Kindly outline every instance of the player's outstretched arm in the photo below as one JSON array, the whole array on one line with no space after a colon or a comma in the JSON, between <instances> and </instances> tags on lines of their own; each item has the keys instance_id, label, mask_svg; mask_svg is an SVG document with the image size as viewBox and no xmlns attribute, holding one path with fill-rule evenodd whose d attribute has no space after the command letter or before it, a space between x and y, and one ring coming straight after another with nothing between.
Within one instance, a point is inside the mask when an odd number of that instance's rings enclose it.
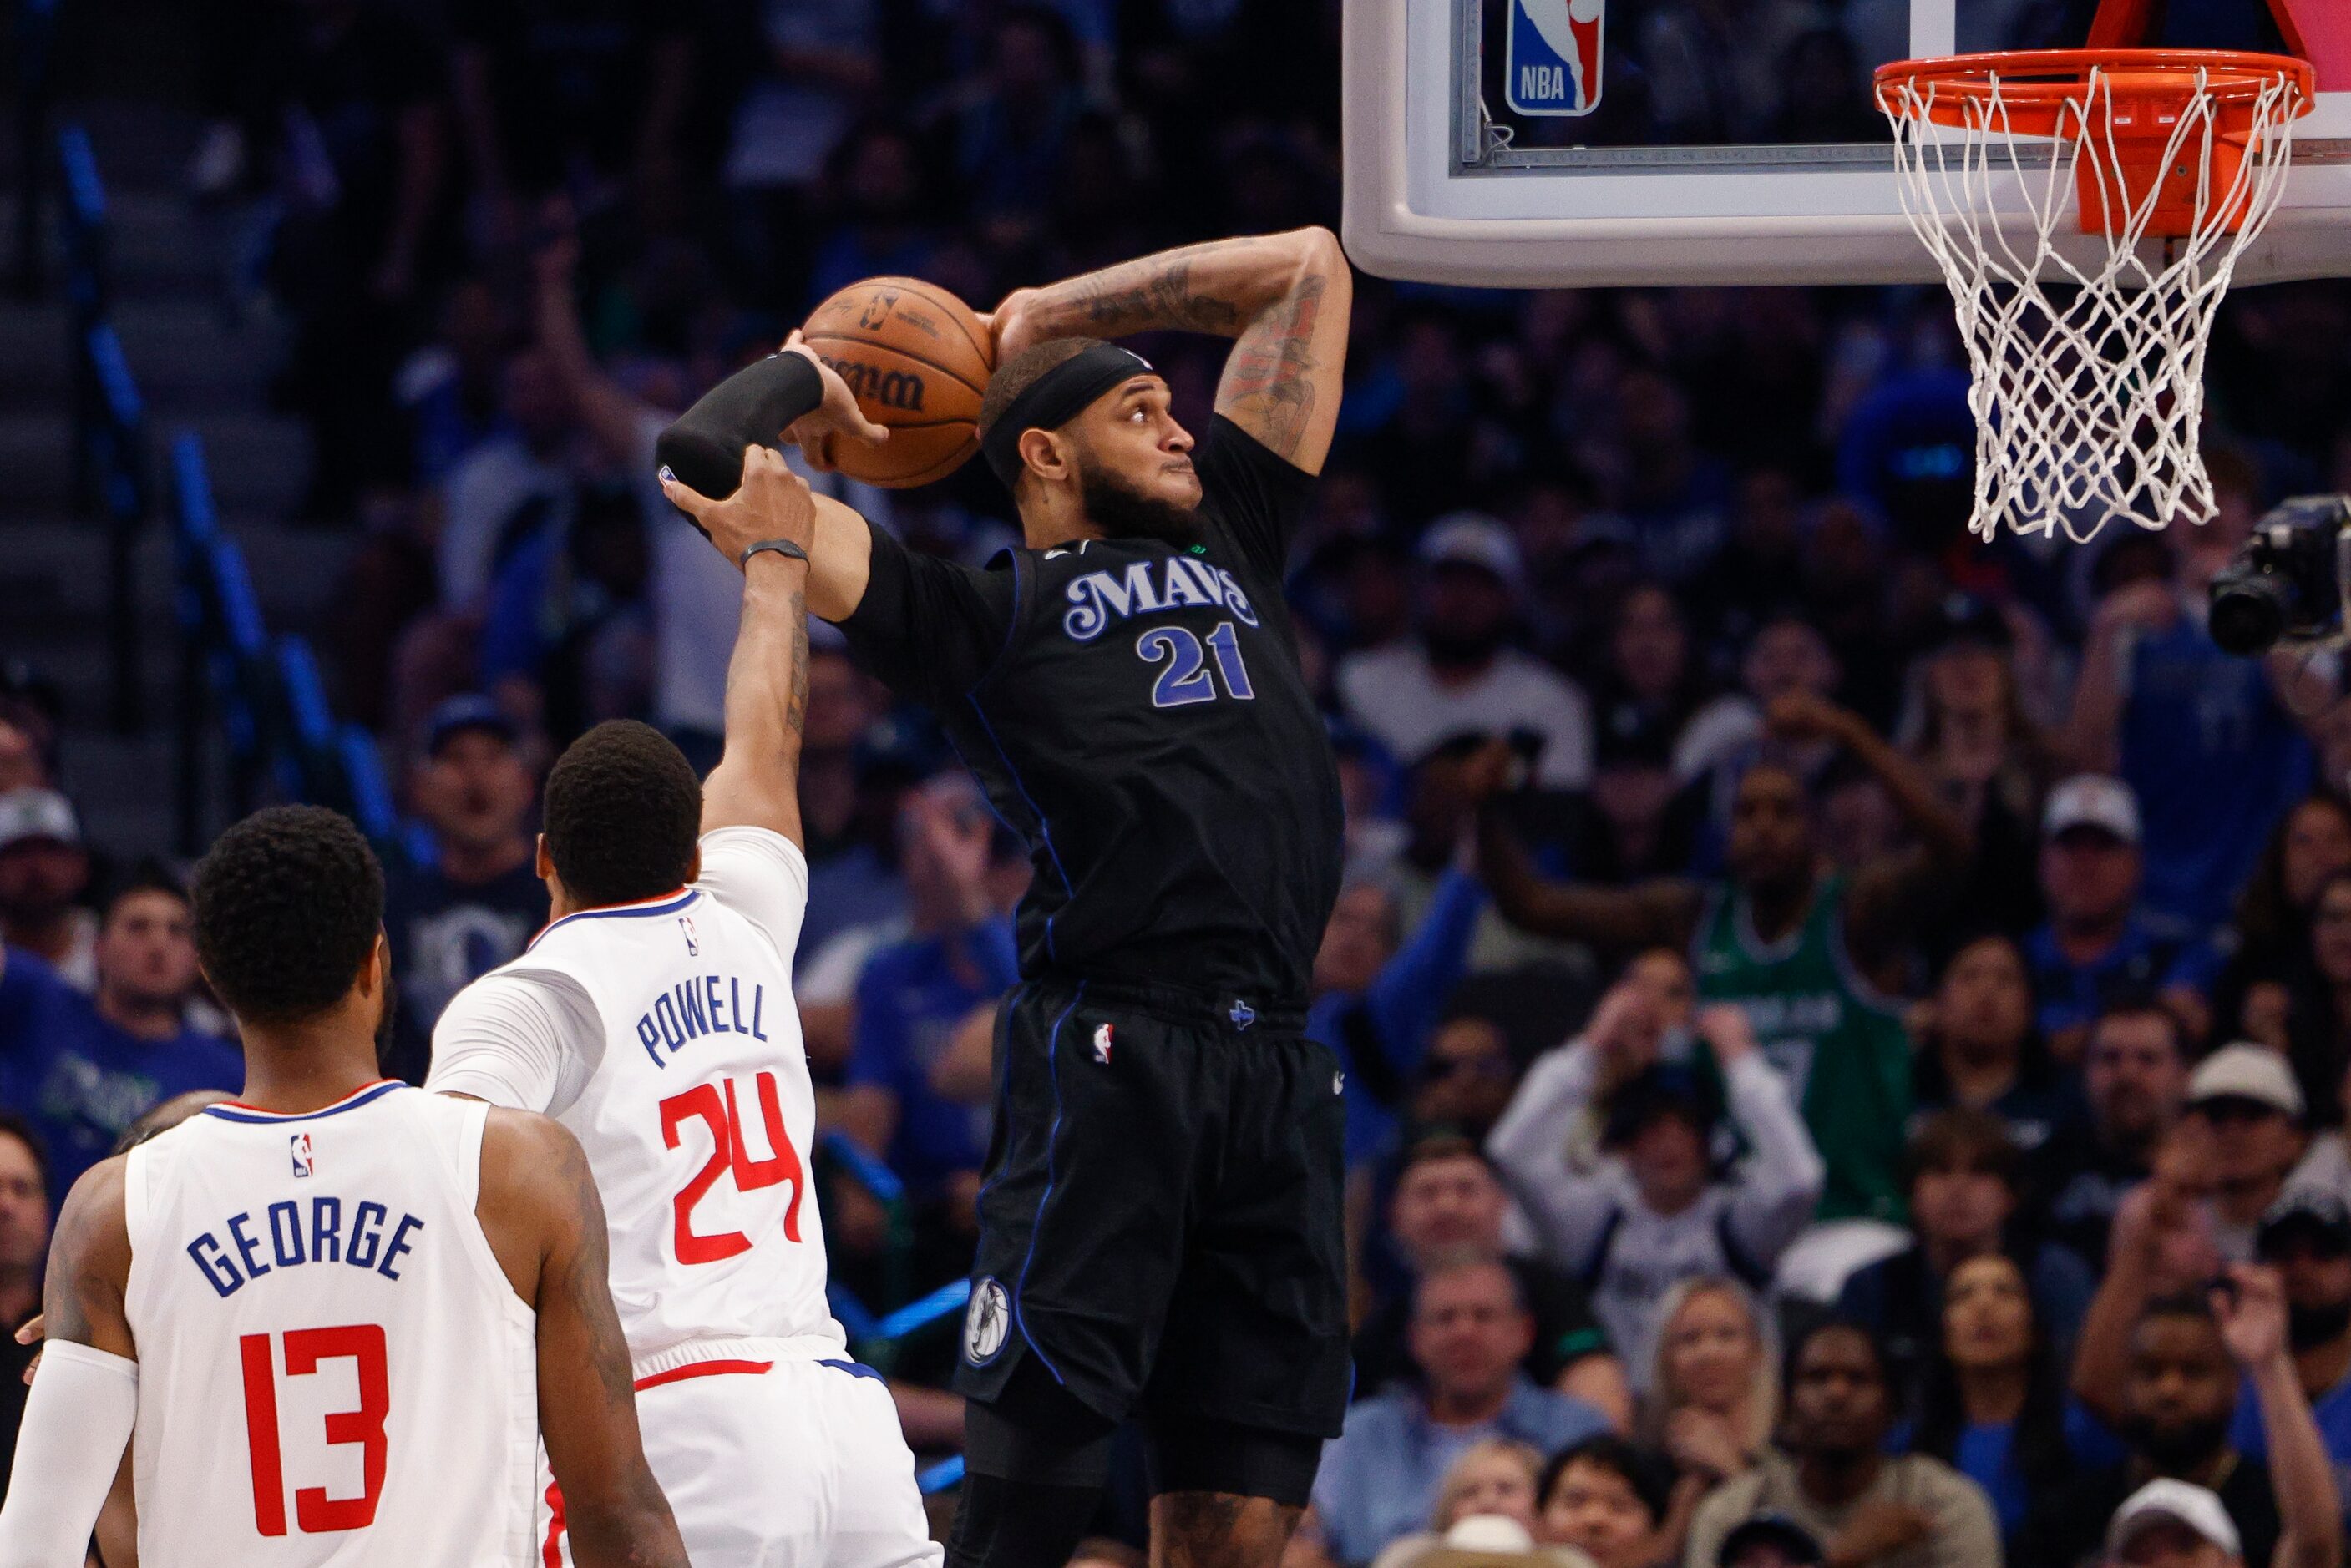
<instances>
[{"instance_id":1,"label":"player's outstretched arm","mask_svg":"<svg viewBox=\"0 0 2351 1568\"><path fill-rule=\"evenodd\" d=\"M664 478L664 493L695 520L719 549L746 571L739 629L728 672L725 706L725 750L704 786L703 832L737 825L765 827L799 844L802 835L797 792L797 775L808 690L807 592L816 526L815 503L809 488L771 448L752 445L744 452L742 483L733 495L719 501L696 493L674 478ZM779 543L786 550L759 548Z\"/></svg>"},{"instance_id":2,"label":"player's outstretched arm","mask_svg":"<svg viewBox=\"0 0 2351 1568\"><path fill-rule=\"evenodd\" d=\"M0 1509L0 1568L82 1568L86 1549L136 1421L138 1376L134 1344L122 1304L131 1255L123 1204L124 1159L117 1157L94 1167L74 1185L57 1221L48 1261L44 1299L46 1346L26 1405L5 1507Z\"/></svg>"},{"instance_id":3,"label":"player's outstretched arm","mask_svg":"<svg viewBox=\"0 0 2351 1568\"><path fill-rule=\"evenodd\" d=\"M537 1314L537 1362L540 1428L563 1507L574 1562L583 1568L684 1568L688 1560L669 1507L643 1457L628 1349L610 1294L606 1220L584 1152L563 1127L537 1114L492 1108L484 1129L479 1210L503 1267Z\"/></svg>"},{"instance_id":4,"label":"player's outstretched arm","mask_svg":"<svg viewBox=\"0 0 2351 1568\"><path fill-rule=\"evenodd\" d=\"M1351 269L1335 235L1322 227L1311 227L1288 233L1205 243L1150 255L1039 289L1014 292L989 318L1000 364L1007 356L1047 337L1077 335L1110 337L1154 330L1192 330L1237 338L1218 387L1215 408L1277 454L1308 472L1319 472L1330 448L1339 406L1352 304Z\"/></svg>"}]
</instances>

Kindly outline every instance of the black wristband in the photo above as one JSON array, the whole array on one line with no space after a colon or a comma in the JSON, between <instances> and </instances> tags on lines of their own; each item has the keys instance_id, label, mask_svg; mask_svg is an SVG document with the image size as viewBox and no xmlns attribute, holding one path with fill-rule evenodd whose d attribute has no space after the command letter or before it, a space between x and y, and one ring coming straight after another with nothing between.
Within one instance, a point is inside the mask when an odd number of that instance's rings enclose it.
<instances>
[{"instance_id":1,"label":"black wristband","mask_svg":"<svg viewBox=\"0 0 2351 1568\"><path fill-rule=\"evenodd\" d=\"M762 552L772 552L806 564L810 558L805 549L795 542L779 538L758 542L747 547L738 558L738 565L747 570L747 564L751 557Z\"/></svg>"},{"instance_id":2,"label":"black wristband","mask_svg":"<svg viewBox=\"0 0 2351 1568\"><path fill-rule=\"evenodd\" d=\"M715 387L656 439L655 460L695 493L718 500L733 494L741 483L742 454L747 446L774 443L783 430L820 404L823 386L816 366L797 350L774 354L741 369Z\"/></svg>"}]
</instances>

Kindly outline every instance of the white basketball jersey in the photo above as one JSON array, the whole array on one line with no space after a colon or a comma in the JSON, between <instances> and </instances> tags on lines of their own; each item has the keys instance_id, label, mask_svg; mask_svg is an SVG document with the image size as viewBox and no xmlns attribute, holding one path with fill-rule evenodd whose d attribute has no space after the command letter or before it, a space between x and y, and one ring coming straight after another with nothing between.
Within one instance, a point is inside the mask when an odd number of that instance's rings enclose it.
<instances>
[{"instance_id":1,"label":"white basketball jersey","mask_svg":"<svg viewBox=\"0 0 2351 1568\"><path fill-rule=\"evenodd\" d=\"M217 1105L131 1152L124 1201L132 1256L125 1304L141 1366L133 1449L141 1559L146 1568L204 1565L510 1565L529 1561L537 1436L535 1316L503 1273L475 1214L485 1106L382 1082L305 1116Z\"/></svg>"},{"instance_id":2,"label":"white basketball jersey","mask_svg":"<svg viewBox=\"0 0 2351 1568\"><path fill-rule=\"evenodd\" d=\"M579 1139L590 1161L609 1219L611 1292L640 1376L694 1342L807 1338L810 1354L836 1353L846 1342L826 1303L826 1251L818 1206L809 1189L816 1106L790 983L790 954L805 898L804 880L787 893L791 929L764 929L701 885L652 902L581 911L553 922L506 971L562 973L590 995L603 1033L594 1068L574 1099L552 1112ZM725 847L718 834L705 838L705 861L713 877Z\"/></svg>"}]
</instances>

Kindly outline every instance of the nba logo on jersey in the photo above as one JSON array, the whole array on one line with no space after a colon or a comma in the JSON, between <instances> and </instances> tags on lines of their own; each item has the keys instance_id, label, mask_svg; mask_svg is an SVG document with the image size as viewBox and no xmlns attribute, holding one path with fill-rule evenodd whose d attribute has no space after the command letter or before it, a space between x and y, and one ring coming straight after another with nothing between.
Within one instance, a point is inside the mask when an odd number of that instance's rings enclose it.
<instances>
[{"instance_id":1,"label":"nba logo on jersey","mask_svg":"<svg viewBox=\"0 0 2351 1568\"><path fill-rule=\"evenodd\" d=\"M1510 0L1505 72L1505 99L1511 111L1527 115L1577 116L1592 113L1600 101L1603 24L1606 0Z\"/></svg>"},{"instance_id":2,"label":"nba logo on jersey","mask_svg":"<svg viewBox=\"0 0 2351 1568\"><path fill-rule=\"evenodd\" d=\"M290 1134L289 1142L292 1174L298 1178L308 1178L315 1174L315 1164L310 1133L306 1130Z\"/></svg>"},{"instance_id":3,"label":"nba logo on jersey","mask_svg":"<svg viewBox=\"0 0 2351 1568\"><path fill-rule=\"evenodd\" d=\"M689 957L698 956L699 945L694 924L690 917L680 915L677 920Z\"/></svg>"}]
</instances>

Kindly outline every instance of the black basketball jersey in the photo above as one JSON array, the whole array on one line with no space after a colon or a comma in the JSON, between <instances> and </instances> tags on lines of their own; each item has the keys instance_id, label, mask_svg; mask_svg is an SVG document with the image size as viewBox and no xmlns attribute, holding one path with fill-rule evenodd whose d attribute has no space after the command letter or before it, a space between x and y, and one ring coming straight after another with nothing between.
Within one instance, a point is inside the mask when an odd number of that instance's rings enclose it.
<instances>
[{"instance_id":1,"label":"black basketball jersey","mask_svg":"<svg viewBox=\"0 0 2351 1568\"><path fill-rule=\"evenodd\" d=\"M1258 1005L1300 1007L1342 870L1342 812L1335 763L1301 672L1280 589L1288 543L1311 493L1311 478L1219 416L1193 456L1204 490L1201 540L1186 547L1150 539L1090 540L1048 550L1007 549L983 571L911 553L876 528L869 587L843 630L861 660L896 691L929 705L999 812L1029 842L1035 875L1018 918L1023 974L1170 985Z\"/></svg>"}]
</instances>

